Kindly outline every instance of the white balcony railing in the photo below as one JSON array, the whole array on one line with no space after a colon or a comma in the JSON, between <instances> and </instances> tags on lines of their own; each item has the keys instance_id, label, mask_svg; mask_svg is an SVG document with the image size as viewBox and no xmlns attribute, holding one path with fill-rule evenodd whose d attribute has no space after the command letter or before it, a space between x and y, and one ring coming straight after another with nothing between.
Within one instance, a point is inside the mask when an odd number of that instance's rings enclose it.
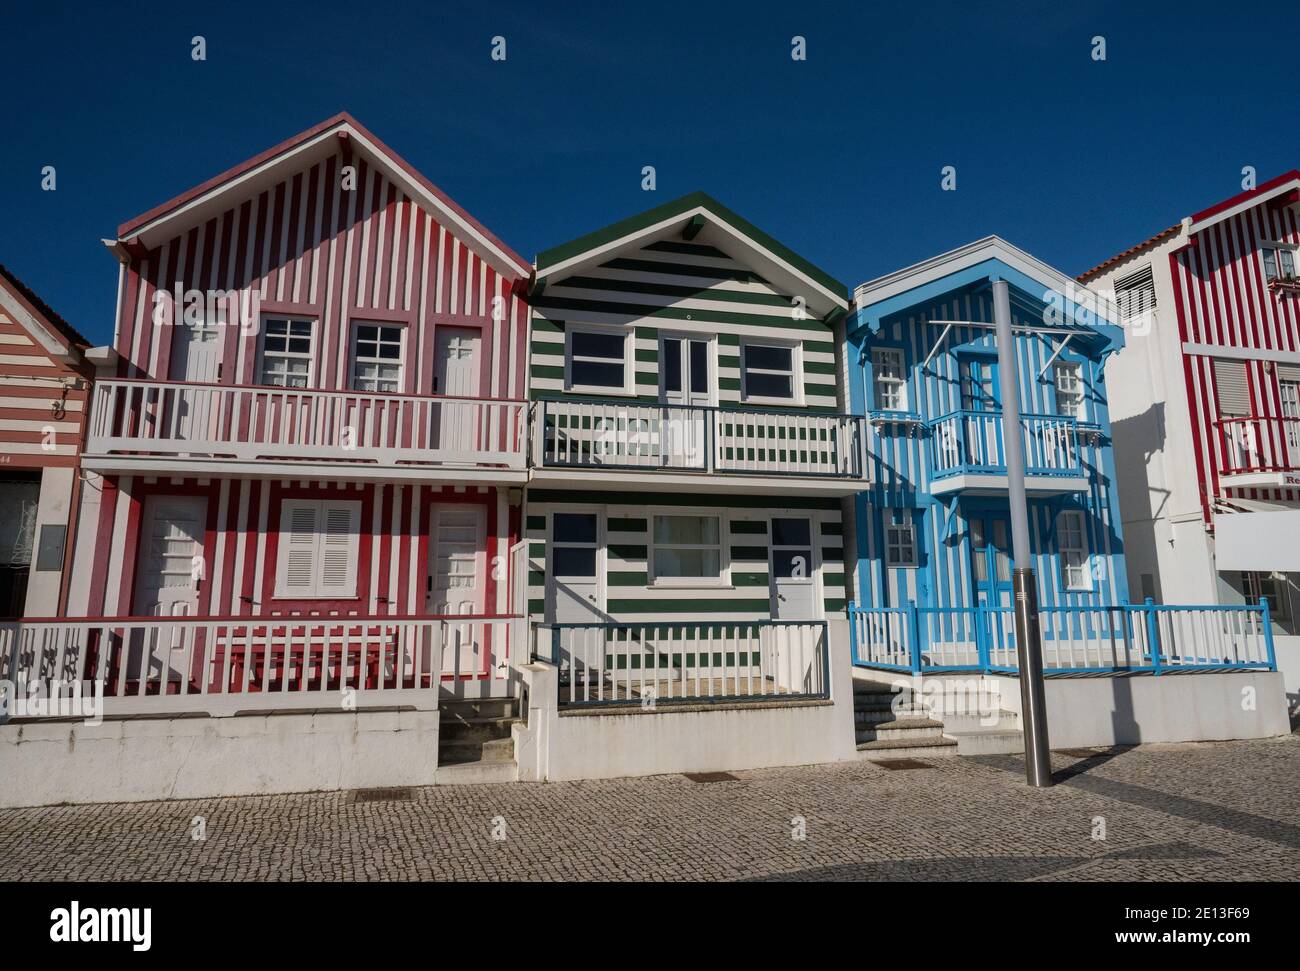
<instances>
[{"instance_id":1,"label":"white balcony railing","mask_svg":"<svg viewBox=\"0 0 1300 971\"><path fill-rule=\"evenodd\" d=\"M648 403L577 400L543 400L533 405L534 464L544 468L636 469L852 478L863 477L864 421L858 416L812 412L774 411Z\"/></svg>"},{"instance_id":2,"label":"white balcony railing","mask_svg":"<svg viewBox=\"0 0 1300 971\"><path fill-rule=\"evenodd\" d=\"M435 709L439 696L500 697L510 693L512 645L527 656L527 623L515 616L303 617L268 616L66 619L0 621L0 681L16 694L5 699L8 714L22 714L33 700L55 701L102 692L104 715L130 716L155 713L229 715L239 712L395 705Z\"/></svg>"},{"instance_id":3,"label":"white balcony railing","mask_svg":"<svg viewBox=\"0 0 1300 971\"><path fill-rule=\"evenodd\" d=\"M1005 474L1007 470L1002 414L998 412L957 411L930 422L934 478L960 474ZM1042 415L1021 415L1026 474L1040 476L1077 476L1082 474L1079 427L1076 419L1064 416Z\"/></svg>"},{"instance_id":4,"label":"white balcony railing","mask_svg":"<svg viewBox=\"0 0 1300 971\"><path fill-rule=\"evenodd\" d=\"M442 396L419 396L269 387L110 379L96 382L85 452L93 456L122 454L226 458L241 460L284 460L523 469L525 458L527 404L523 401Z\"/></svg>"}]
</instances>

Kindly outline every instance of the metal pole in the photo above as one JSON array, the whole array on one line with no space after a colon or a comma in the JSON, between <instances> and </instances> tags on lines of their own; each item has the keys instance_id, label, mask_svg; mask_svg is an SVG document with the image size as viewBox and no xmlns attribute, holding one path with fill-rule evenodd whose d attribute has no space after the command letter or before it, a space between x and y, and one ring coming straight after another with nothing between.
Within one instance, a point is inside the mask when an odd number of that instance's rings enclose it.
<instances>
[{"instance_id":1,"label":"metal pole","mask_svg":"<svg viewBox=\"0 0 1300 971\"><path fill-rule=\"evenodd\" d=\"M1032 787L1050 787L1052 783L1040 632L1037 609L1038 601L1037 587L1030 553L1024 465L1023 432L1020 420L1018 371L1011 320L1008 282L996 279L993 283L994 312L1003 410L1003 432L1008 480L1008 494L1014 565L1013 578L1015 630L1022 706L1021 717L1025 745L1026 779Z\"/></svg>"}]
</instances>

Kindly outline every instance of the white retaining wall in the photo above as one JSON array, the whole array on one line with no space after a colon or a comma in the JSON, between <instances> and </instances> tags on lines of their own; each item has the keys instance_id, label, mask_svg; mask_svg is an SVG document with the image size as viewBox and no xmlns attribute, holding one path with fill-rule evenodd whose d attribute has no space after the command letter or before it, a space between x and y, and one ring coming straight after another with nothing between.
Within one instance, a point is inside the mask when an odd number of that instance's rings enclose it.
<instances>
[{"instance_id":1,"label":"white retaining wall","mask_svg":"<svg viewBox=\"0 0 1300 971\"><path fill-rule=\"evenodd\" d=\"M528 721L515 726L515 752L520 781L557 781L654 775L685 772L719 771L823 763L856 758L851 671L846 621L829 621L831 701L739 704L661 705L655 710L557 711L557 670L549 664L530 664L521 669L529 689Z\"/></svg>"},{"instance_id":2,"label":"white retaining wall","mask_svg":"<svg viewBox=\"0 0 1300 971\"><path fill-rule=\"evenodd\" d=\"M433 784L438 756L438 711L402 710L175 718L119 719L92 726L80 721L32 721L0 725L0 807L33 806L66 803L119 802Z\"/></svg>"}]
</instances>

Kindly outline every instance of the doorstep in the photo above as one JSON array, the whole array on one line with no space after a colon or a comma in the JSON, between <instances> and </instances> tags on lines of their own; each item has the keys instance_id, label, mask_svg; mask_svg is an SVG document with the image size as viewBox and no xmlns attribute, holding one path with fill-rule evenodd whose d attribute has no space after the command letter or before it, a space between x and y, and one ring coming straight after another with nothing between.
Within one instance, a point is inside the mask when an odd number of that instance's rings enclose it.
<instances>
[{"instance_id":1,"label":"doorstep","mask_svg":"<svg viewBox=\"0 0 1300 971\"><path fill-rule=\"evenodd\" d=\"M644 707L639 703L600 703L573 708L560 706L557 710L560 717L578 717L608 715L651 715L675 712L679 713L694 712L826 707L835 705L832 699L789 699L787 700L720 702L666 702L654 707Z\"/></svg>"}]
</instances>

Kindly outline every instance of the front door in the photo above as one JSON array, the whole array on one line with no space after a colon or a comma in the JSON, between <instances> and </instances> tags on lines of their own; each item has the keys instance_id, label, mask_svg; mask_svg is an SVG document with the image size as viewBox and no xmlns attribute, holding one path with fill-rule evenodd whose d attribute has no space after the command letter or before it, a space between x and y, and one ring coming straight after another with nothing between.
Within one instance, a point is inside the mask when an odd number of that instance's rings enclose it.
<instances>
[{"instance_id":1,"label":"front door","mask_svg":"<svg viewBox=\"0 0 1300 971\"><path fill-rule=\"evenodd\" d=\"M207 501L203 497L154 495L146 500L142 527L134 609L137 616L192 616L198 613L198 600L203 577L203 534Z\"/></svg>"},{"instance_id":2,"label":"front door","mask_svg":"<svg viewBox=\"0 0 1300 971\"><path fill-rule=\"evenodd\" d=\"M475 328L439 326L435 332L434 392L438 395L465 398L478 398L481 386L481 332ZM433 447L463 453L467 460L482 446L486 429L481 426L478 405L472 402L442 402L435 409L431 432L434 437Z\"/></svg>"},{"instance_id":3,"label":"front door","mask_svg":"<svg viewBox=\"0 0 1300 971\"><path fill-rule=\"evenodd\" d=\"M430 517L429 558L425 608L427 614L435 615L484 614L486 604L486 508L480 505L450 503L433 505ZM450 623L442 626L441 669L444 674L472 675L486 672L489 662L485 652L483 625L471 623Z\"/></svg>"},{"instance_id":4,"label":"front door","mask_svg":"<svg viewBox=\"0 0 1300 971\"><path fill-rule=\"evenodd\" d=\"M666 464L677 467L702 467L707 445L706 429L708 406L712 404L712 386L710 343L704 338L680 336L663 336L660 350L661 400L665 404L679 406L668 410L668 421L662 438Z\"/></svg>"},{"instance_id":5,"label":"front door","mask_svg":"<svg viewBox=\"0 0 1300 971\"><path fill-rule=\"evenodd\" d=\"M988 638L990 651L995 662L1006 663L1010 660L1008 652L1014 650L1014 617L1010 609L1013 605L1012 576L1012 563L1009 522L1006 518L994 515L974 516L969 521L971 553L971 573L974 584L975 601L979 606L989 608L982 636Z\"/></svg>"},{"instance_id":6,"label":"front door","mask_svg":"<svg viewBox=\"0 0 1300 971\"><path fill-rule=\"evenodd\" d=\"M808 517L772 517L771 522L771 537L769 563L771 612L773 619L787 621L809 621L817 618L812 520Z\"/></svg>"},{"instance_id":7,"label":"front door","mask_svg":"<svg viewBox=\"0 0 1300 971\"><path fill-rule=\"evenodd\" d=\"M594 511L552 513L552 532L548 552L546 612L548 623L565 624L586 624L603 622L602 595L598 566L603 528L602 516Z\"/></svg>"}]
</instances>

